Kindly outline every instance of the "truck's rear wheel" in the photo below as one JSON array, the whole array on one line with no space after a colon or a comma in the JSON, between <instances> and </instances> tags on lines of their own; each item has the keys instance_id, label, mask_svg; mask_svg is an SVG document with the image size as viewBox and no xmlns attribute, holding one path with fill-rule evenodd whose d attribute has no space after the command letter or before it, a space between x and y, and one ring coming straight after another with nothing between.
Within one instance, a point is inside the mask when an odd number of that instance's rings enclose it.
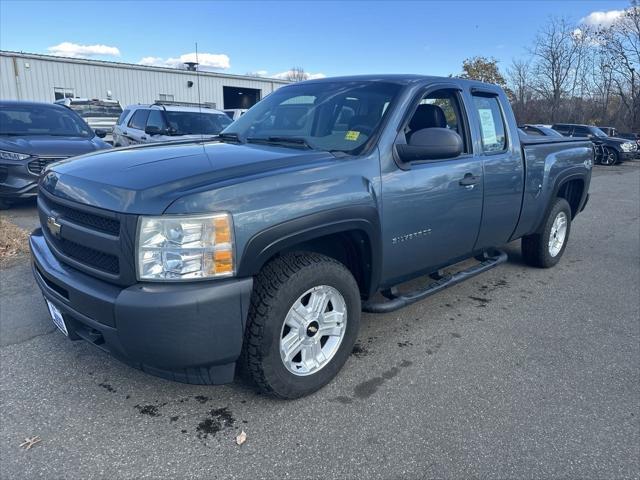
<instances>
[{"instance_id":1,"label":"truck's rear wheel","mask_svg":"<svg viewBox=\"0 0 640 480\"><path fill-rule=\"evenodd\" d=\"M358 332L361 306L357 283L347 268L335 260L318 254L308 253L292 253L279 258L266 265L256 279L245 337L244 352L249 372L261 391L282 398L296 398L312 393L327 384L338 372L347 360L355 342Z\"/></svg>"},{"instance_id":2,"label":"truck's rear wheel","mask_svg":"<svg viewBox=\"0 0 640 480\"><path fill-rule=\"evenodd\" d=\"M540 233L529 235L522 238L522 252L524 260L530 265L543 268L548 268L557 264L562 256L568 242L571 225L571 209L567 201L563 198L557 198L548 214L542 229Z\"/></svg>"}]
</instances>

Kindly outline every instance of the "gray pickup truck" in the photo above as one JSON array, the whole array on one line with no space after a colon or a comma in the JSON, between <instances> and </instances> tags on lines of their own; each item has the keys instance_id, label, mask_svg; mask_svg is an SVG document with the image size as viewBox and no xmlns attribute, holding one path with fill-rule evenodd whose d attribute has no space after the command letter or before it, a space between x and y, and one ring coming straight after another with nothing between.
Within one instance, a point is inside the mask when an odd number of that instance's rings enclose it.
<instances>
[{"instance_id":1,"label":"gray pickup truck","mask_svg":"<svg viewBox=\"0 0 640 480\"><path fill-rule=\"evenodd\" d=\"M41 227L30 236L34 274L56 325L72 340L83 339L151 374L187 383L212 384L231 382L240 366L248 372L261 390L281 398L296 398L313 392L329 382L346 362L357 338L361 311L387 313L503 263L507 256L496 248L521 237L523 258L533 266L550 267L559 262L568 242L571 223L587 203L593 158L593 145L588 139L531 137L519 133L504 91L493 85L457 79L406 75L382 75L315 80L284 86L265 98L213 140L155 144L91 154L51 165L40 179L38 205ZM426 285L414 291L404 291L397 285L422 276ZM467 266L445 276L442 269L463 262Z\"/></svg>"}]
</instances>

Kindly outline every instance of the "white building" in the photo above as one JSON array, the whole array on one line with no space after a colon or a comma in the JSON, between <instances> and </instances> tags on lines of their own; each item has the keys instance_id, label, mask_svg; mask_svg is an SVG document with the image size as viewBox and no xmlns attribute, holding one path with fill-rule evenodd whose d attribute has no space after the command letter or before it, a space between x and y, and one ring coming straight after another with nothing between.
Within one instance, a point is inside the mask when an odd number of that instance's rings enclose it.
<instances>
[{"instance_id":1,"label":"white building","mask_svg":"<svg viewBox=\"0 0 640 480\"><path fill-rule=\"evenodd\" d=\"M23 100L49 102L66 97L97 98L102 99L109 98L120 101L123 106L140 103L152 103L156 101L169 101L213 103L220 109L247 108L276 89L289 82L283 80L199 71L195 71L113 62L4 51L0 51L0 100Z\"/></svg>"}]
</instances>

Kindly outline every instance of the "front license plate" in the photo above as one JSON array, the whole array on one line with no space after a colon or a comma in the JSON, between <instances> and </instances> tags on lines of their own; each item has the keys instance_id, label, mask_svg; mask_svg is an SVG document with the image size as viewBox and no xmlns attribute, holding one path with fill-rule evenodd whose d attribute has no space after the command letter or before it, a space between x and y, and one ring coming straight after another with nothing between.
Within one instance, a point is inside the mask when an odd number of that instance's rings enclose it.
<instances>
[{"instance_id":1,"label":"front license plate","mask_svg":"<svg viewBox=\"0 0 640 480\"><path fill-rule=\"evenodd\" d=\"M65 324L63 316L60 310L53 304L48 300L46 300L47 305L51 316L54 323L62 333L66 336L68 336L68 332Z\"/></svg>"}]
</instances>

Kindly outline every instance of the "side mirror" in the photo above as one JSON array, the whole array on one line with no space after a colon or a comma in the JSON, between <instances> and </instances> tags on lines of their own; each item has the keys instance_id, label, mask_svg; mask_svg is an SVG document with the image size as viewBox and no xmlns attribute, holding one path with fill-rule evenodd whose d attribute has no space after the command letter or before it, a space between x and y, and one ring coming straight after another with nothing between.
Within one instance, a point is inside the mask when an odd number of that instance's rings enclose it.
<instances>
[{"instance_id":1,"label":"side mirror","mask_svg":"<svg viewBox=\"0 0 640 480\"><path fill-rule=\"evenodd\" d=\"M108 133L108 130L98 128L94 130L97 137L98 136L100 138L105 138Z\"/></svg>"},{"instance_id":2,"label":"side mirror","mask_svg":"<svg viewBox=\"0 0 640 480\"><path fill-rule=\"evenodd\" d=\"M145 127L145 133L151 136L164 134L164 130L156 126L150 125Z\"/></svg>"},{"instance_id":3,"label":"side mirror","mask_svg":"<svg viewBox=\"0 0 640 480\"><path fill-rule=\"evenodd\" d=\"M423 160L438 160L454 158L462 154L463 150L463 140L457 132L446 128L427 128L413 132L409 140L409 144L397 144L396 147L398 155L403 162L409 162Z\"/></svg>"}]
</instances>

